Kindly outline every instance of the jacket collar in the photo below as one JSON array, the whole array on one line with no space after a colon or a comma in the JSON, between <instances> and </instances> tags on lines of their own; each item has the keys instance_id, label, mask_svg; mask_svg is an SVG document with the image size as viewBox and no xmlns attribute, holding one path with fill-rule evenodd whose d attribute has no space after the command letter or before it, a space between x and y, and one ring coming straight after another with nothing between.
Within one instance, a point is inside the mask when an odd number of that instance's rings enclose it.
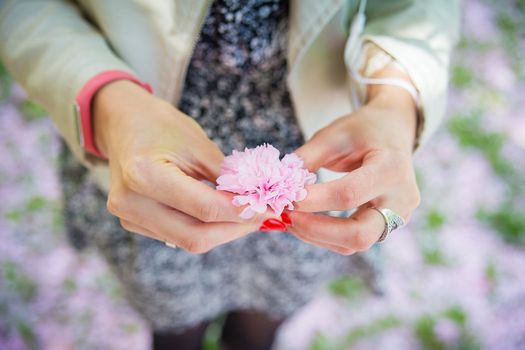
<instances>
[{"instance_id":1,"label":"jacket collar","mask_svg":"<svg viewBox=\"0 0 525 350\"><path fill-rule=\"evenodd\" d=\"M323 1L313 0L291 0L290 5L289 32L289 37L287 58L289 67L294 67L297 59L299 59L310 46L319 33L340 9L343 5L343 0L327 0Z\"/></svg>"}]
</instances>

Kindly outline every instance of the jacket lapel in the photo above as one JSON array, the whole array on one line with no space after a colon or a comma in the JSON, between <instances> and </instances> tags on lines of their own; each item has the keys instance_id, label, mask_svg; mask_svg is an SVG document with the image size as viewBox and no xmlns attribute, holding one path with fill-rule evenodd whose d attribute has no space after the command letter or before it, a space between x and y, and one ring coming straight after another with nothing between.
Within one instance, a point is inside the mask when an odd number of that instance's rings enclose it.
<instances>
[{"instance_id":1,"label":"jacket lapel","mask_svg":"<svg viewBox=\"0 0 525 350\"><path fill-rule=\"evenodd\" d=\"M326 0L322 1L314 0L291 0L290 5L289 31L288 46L288 63L289 67L293 67L299 57L300 58L309 47L320 32L332 18L341 8L344 4L344 0Z\"/></svg>"}]
</instances>

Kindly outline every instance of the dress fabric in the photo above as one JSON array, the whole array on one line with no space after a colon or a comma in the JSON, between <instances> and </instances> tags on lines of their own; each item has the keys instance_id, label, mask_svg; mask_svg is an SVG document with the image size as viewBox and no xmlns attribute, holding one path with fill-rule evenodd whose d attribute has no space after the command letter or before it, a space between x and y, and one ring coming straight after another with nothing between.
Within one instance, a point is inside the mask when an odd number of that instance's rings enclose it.
<instances>
[{"instance_id":1,"label":"dress fabric","mask_svg":"<svg viewBox=\"0 0 525 350\"><path fill-rule=\"evenodd\" d=\"M105 195L100 191L81 166L68 151L64 149L62 165L66 223L70 238L76 246L94 245L101 252L123 285L126 295L131 303L151 325L155 331L182 331L195 324L232 310L257 310L280 316L289 315L307 302L333 278L345 274L359 275L370 284L374 284L376 269L361 255L345 257L305 243L286 233L274 232L267 233L257 232L201 255L190 254L182 250L168 248L161 242L139 235L130 233L121 228L117 219L107 212ZM225 154L267 142L272 144L284 154L292 151L304 142L296 120L286 85L286 56L288 9L287 1L273 0L219 0L213 2L209 9L189 66L179 108L198 122Z\"/></svg>"}]
</instances>

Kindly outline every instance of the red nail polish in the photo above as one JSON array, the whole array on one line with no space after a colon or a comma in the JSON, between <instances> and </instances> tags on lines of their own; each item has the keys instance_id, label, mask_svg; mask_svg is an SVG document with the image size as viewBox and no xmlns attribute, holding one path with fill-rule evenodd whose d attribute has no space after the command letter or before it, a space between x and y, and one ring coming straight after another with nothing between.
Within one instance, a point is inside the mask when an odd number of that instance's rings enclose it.
<instances>
[{"instance_id":1,"label":"red nail polish","mask_svg":"<svg viewBox=\"0 0 525 350\"><path fill-rule=\"evenodd\" d=\"M282 222L283 222L287 225L292 225L292 223L291 219L288 214L283 212L281 215Z\"/></svg>"},{"instance_id":2,"label":"red nail polish","mask_svg":"<svg viewBox=\"0 0 525 350\"><path fill-rule=\"evenodd\" d=\"M286 231L286 225L281 221L277 219L273 218L269 219L267 219L267 220L263 222L263 226L265 226L270 229L275 230Z\"/></svg>"},{"instance_id":3,"label":"red nail polish","mask_svg":"<svg viewBox=\"0 0 525 350\"><path fill-rule=\"evenodd\" d=\"M263 225L259 227L259 231L266 232L272 231L273 230L264 225Z\"/></svg>"}]
</instances>

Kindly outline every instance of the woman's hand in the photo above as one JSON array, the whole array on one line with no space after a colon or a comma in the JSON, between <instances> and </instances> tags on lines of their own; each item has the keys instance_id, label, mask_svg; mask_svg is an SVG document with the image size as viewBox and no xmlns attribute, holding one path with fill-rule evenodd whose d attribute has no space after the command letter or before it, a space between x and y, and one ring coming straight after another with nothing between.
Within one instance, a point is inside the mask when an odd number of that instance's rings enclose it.
<instances>
[{"instance_id":1,"label":"woman's hand","mask_svg":"<svg viewBox=\"0 0 525 350\"><path fill-rule=\"evenodd\" d=\"M224 155L194 120L160 99L148 93L133 83L126 81L117 81L103 87L97 94L94 101L94 119L95 139L98 149L109 158L111 182L108 203L109 212L120 218L122 226L127 230L172 243L190 252L197 253L205 252L218 245L234 240L256 230L263 220L256 218L248 222L239 219L240 209L231 205L232 195L216 190L199 180L207 180L215 184Z\"/></svg>"},{"instance_id":2,"label":"woman's hand","mask_svg":"<svg viewBox=\"0 0 525 350\"><path fill-rule=\"evenodd\" d=\"M389 86L375 86L369 93L370 98L368 104L351 115L342 117L318 132L304 145L295 152L305 160L306 166L313 171L323 167L334 171L349 172L346 176L334 181L312 185L308 189L308 196L304 201L298 202L294 211L289 213L292 221L289 231L304 241L347 255L369 249L378 239L384 230L385 222L380 213L367 206L386 207L401 215L407 224L413 210L419 205L420 198L412 163L412 154L415 136L416 122L416 107L410 95L400 88ZM306 213L335 210L349 210L355 208L359 208L350 218L340 218Z\"/></svg>"}]
</instances>

